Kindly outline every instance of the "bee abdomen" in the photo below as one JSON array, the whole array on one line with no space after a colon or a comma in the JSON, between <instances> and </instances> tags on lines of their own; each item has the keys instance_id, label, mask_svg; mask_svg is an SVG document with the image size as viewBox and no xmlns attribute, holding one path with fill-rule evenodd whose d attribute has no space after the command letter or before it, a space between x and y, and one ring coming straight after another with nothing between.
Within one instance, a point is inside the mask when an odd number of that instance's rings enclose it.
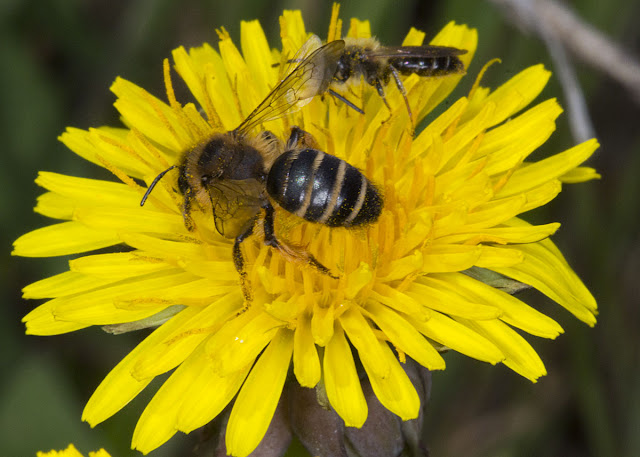
<instances>
[{"instance_id":1,"label":"bee abdomen","mask_svg":"<svg viewBox=\"0 0 640 457\"><path fill-rule=\"evenodd\" d=\"M309 221L320 223L330 226L342 226L346 227L362 225L376 221L381 213L383 202L381 195L374 185L356 168L336 157L315 149L287 151L277 158L268 174L266 188L270 197L286 210Z\"/></svg>"},{"instance_id":2,"label":"bee abdomen","mask_svg":"<svg viewBox=\"0 0 640 457\"><path fill-rule=\"evenodd\" d=\"M464 65L458 57L454 56L441 56L439 57L407 57L390 59L389 63L403 75L417 74L419 76L438 76L464 72Z\"/></svg>"}]
</instances>

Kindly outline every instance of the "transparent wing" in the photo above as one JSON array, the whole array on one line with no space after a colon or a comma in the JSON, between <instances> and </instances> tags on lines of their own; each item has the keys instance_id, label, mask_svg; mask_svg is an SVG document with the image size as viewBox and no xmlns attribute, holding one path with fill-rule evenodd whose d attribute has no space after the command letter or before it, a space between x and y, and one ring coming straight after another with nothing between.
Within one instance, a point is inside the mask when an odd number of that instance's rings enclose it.
<instances>
[{"instance_id":1,"label":"transparent wing","mask_svg":"<svg viewBox=\"0 0 640 457\"><path fill-rule=\"evenodd\" d=\"M467 50L450 47L425 45L426 46L382 46L374 50L370 50L366 52L368 56L375 57L387 57L391 58L396 57L436 57L457 56L467 53Z\"/></svg>"},{"instance_id":2,"label":"transparent wing","mask_svg":"<svg viewBox=\"0 0 640 457\"><path fill-rule=\"evenodd\" d=\"M267 121L277 119L288 113L297 111L309 102L314 96L322 94L327 90L336 70L338 61L344 50L344 40L335 40L315 50L294 67L292 71L285 77L234 132L240 135L247 132L257 125Z\"/></svg>"},{"instance_id":3,"label":"transparent wing","mask_svg":"<svg viewBox=\"0 0 640 457\"><path fill-rule=\"evenodd\" d=\"M320 38L316 35L311 35L302 46L301 46L293 57L293 58L287 60L288 65L287 66L284 73L285 76L290 74L300 62L304 61L314 51L318 49L322 46L322 42Z\"/></svg>"},{"instance_id":4,"label":"transparent wing","mask_svg":"<svg viewBox=\"0 0 640 457\"><path fill-rule=\"evenodd\" d=\"M262 204L262 200L260 196L262 192L262 187L258 181L254 179L246 180L219 180L208 188L209 194L211 199L215 224L217 231L222 235L229 238L234 238L243 232L248 225L259 212Z\"/></svg>"}]
</instances>

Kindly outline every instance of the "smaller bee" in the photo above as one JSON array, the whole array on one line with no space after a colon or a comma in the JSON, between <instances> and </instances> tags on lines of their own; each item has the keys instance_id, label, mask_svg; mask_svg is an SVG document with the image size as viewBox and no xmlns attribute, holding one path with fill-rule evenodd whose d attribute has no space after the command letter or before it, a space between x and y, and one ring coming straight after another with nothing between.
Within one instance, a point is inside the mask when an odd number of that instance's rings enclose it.
<instances>
[{"instance_id":1,"label":"smaller bee","mask_svg":"<svg viewBox=\"0 0 640 457\"><path fill-rule=\"evenodd\" d=\"M390 109L384 89L392 77L404 99L410 118L413 119L412 113L406 91L400 76L415 74L422 77L434 77L465 73L464 63L457 57L466 54L466 50L451 47L427 45L419 46L382 46L375 38L344 38L345 46L338 59L335 73L331 77L327 92L363 115L363 110L339 93L344 86L359 83L361 78L376 89L386 106ZM299 56L303 56L321 45L321 41L317 36L313 35L298 52L296 57L289 62L301 61Z\"/></svg>"},{"instance_id":2,"label":"smaller bee","mask_svg":"<svg viewBox=\"0 0 640 457\"><path fill-rule=\"evenodd\" d=\"M362 76L365 82L375 87L386 106L390 109L384 90L392 76L403 97L411 119L412 115L406 91L399 75L407 75L416 74L422 77L432 77L464 73L464 65L458 57L468 51L450 47L425 45L421 46L382 46L376 39L346 38L343 52L338 61L337 68L330 85L331 95L337 95L331 88L359 81Z\"/></svg>"},{"instance_id":3,"label":"smaller bee","mask_svg":"<svg viewBox=\"0 0 640 457\"><path fill-rule=\"evenodd\" d=\"M293 128L285 145L270 132L264 131L257 135L250 135L250 131L262 123L281 117L300 108L316 95L326 92L337 67L344 45L343 40L337 40L316 49L305 57L267 96L236 129L225 133L216 133L184 153L179 165L175 165L160 173L149 186L141 202L141 207L160 179L173 168L179 168L178 189L184 198L182 211L186 227L191 231L195 229L191 214L194 204L206 212L212 212L216 229L223 236L234 239L233 252L234 265L239 274L245 298L251 300L250 288L240 244L252 234L259 219L263 219L264 243L279 250L285 258L305 262L327 275L335 276L311 254L278 240L274 232L274 202L287 211L307 220L333 227L347 227L363 225L377 220L382 210L382 198L376 187L358 170L343 160L318 150L316 141L310 134L297 127Z\"/></svg>"}]
</instances>

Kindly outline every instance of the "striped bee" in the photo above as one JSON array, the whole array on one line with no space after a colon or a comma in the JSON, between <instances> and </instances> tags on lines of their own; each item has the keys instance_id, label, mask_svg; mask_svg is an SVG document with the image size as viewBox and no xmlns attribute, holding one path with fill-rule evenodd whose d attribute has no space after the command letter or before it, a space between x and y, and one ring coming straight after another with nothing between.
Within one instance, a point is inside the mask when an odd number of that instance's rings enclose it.
<instances>
[{"instance_id":1,"label":"striped bee","mask_svg":"<svg viewBox=\"0 0 640 457\"><path fill-rule=\"evenodd\" d=\"M251 135L250 131L261 123L278 118L299 109L316 95L326 92L337 67L344 48L344 41L337 40L316 49L301 60L243 122L233 131L215 134L184 153L179 165L175 165L161 172L149 186L141 202L141 207L162 176L174 168L179 168L178 188L184 198L182 211L186 227L191 231L195 228L191 215L194 204L204 211L212 212L217 231L225 237L235 239L232 252L235 267L239 274L245 298L251 301L251 294L241 247L242 242L252 235L259 220L263 220L264 244L279 250L289 260L303 262L330 276L336 277L310 253L279 240L274 232L274 202L285 210L309 221L336 227L349 227L362 225L376 221L382 210L383 200L378 190L362 173L345 161L317 149L317 143L310 134L297 127L292 128L290 136L285 144L270 132L264 131L257 135Z\"/></svg>"},{"instance_id":2,"label":"striped bee","mask_svg":"<svg viewBox=\"0 0 640 457\"><path fill-rule=\"evenodd\" d=\"M335 72L332 76L326 92L339 99L355 110L363 114L363 110L341 94L346 87L357 84L362 80L375 88L389 110L390 108L385 93L384 88L392 78L404 99L410 118L413 118L406 91L399 75L407 76L413 74L423 77L434 77L465 73L465 66L458 56L465 54L466 50L451 47L427 45L419 46L382 46L375 38L344 38L345 45L338 59ZM302 55L321 46L321 39L313 35L303 46L292 62L299 61Z\"/></svg>"},{"instance_id":3,"label":"striped bee","mask_svg":"<svg viewBox=\"0 0 640 457\"><path fill-rule=\"evenodd\" d=\"M266 187L269 196L284 209L308 221L320 223L332 227L348 227L365 225L376 221L381 213L383 202L379 191L359 170L343 160L314 148L301 148L295 146L299 137L309 134L294 126L289 142L289 148L274 161L267 176Z\"/></svg>"}]
</instances>

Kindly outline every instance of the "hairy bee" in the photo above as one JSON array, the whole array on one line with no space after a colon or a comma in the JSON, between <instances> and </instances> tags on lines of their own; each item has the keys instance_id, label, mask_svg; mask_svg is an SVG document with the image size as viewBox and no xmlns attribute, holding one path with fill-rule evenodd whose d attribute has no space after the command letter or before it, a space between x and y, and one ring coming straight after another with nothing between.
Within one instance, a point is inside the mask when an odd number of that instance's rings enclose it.
<instances>
[{"instance_id":1,"label":"hairy bee","mask_svg":"<svg viewBox=\"0 0 640 457\"><path fill-rule=\"evenodd\" d=\"M252 299L240 243L252 234L257 223L262 216L265 244L277 249L288 259L302 261L331 276L331 272L312 255L278 240L274 232L274 202L287 211L307 220L331 226L348 227L362 225L377 220L381 212L383 201L376 187L357 169L339 158L318 150L315 140L310 134L297 127L293 128L285 145L270 132L265 131L257 135L250 135L250 131L261 123L278 118L299 109L313 97L326 91L334 75L344 48L344 41L337 40L317 48L307 56L308 48L302 49L297 55L307 55L274 89L237 128L229 132L216 134L184 153L179 165L173 166L159 174L148 188L141 202L142 206L158 181L171 169L179 168L178 188L184 198L182 210L186 228L195 229L191 214L193 206L212 211L216 229L222 236L235 239L233 247L233 260L240 277L245 298Z\"/></svg>"},{"instance_id":2,"label":"hairy bee","mask_svg":"<svg viewBox=\"0 0 640 457\"><path fill-rule=\"evenodd\" d=\"M339 99L355 110L363 114L363 110L339 93L345 86L358 83L361 79L375 88L389 110L390 109L384 89L392 77L404 99L410 118L413 118L407 94L400 75L407 76L413 74L423 77L433 77L464 73L466 68L458 56L465 54L466 50L451 47L427 45L419 46L382 46L375 38L344 38L345 45L337 61L336 69L327 88L327 93ZM304 53L311 49L321 46L321 40L316 36L312 36L303 46Z\"/></svg>"}]
</instances>

